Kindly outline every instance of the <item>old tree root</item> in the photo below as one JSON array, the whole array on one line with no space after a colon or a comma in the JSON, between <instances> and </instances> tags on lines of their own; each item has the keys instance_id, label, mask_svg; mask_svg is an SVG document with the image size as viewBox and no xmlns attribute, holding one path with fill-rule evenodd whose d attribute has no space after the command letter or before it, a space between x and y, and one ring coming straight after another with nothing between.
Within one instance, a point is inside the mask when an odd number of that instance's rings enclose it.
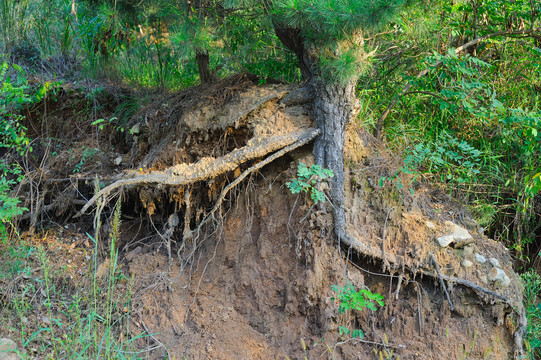
<instances>
[{"instance_id":1,"label":"old tree root","mask_svg":"<svg viewBox=\"0 0 541 360\"><path fill-rule=\"evenodd\" d=\"M234 186L250 173L258 169L264 165L285 154L312 141L321 131L317 129L309 129L263 139L254 139L253 144L232 151L226 155L216 159L212 158L203 158L198 163L176 165L165 170L118 180L102 189L88 201L76 216L84 214L98 199L107 197L112 191L125 186L152 184L157 184L171 186L182 186L209 179L234 170L240 165L250 160L263 157L270 153L279 151L263 161L260 166L254 166L245 171L238 179L230 185ZM224 194L219 197L218 203L223 200Z\"/></svg>"},{"instance_id":2,"label":"old tree root","mask_svg":"<svg viewBox=\"0 0 541 360\"><path fill-rule=\"evenodd\" d=\"M525 312L523 308L517 307L515 303L506 297L472 282L459 278L447 276L439 273L438 265L431 254L430 261L435 273L425 272L424 274L440 281L442 288L451 307L454 308L443 282L444 280L450 283L458 284L462 286L470 289L477 293L484 294L501 301L516 313L518 317L518 326L514 334L514 359L524 359L523 337L526 331L527 321ZM335 230L341 243L359 254L383 259L368 246L353 236L347 231L345 223L338 222L335 226ZM410 271L413 275L415 271L403 265L391 262L388 264L396 269L403 268L403 271ZM344 219L343 214L340 218L335 215L336 219ZM340 209L335 209L335 212L340 212Z\"/></svg>"},{"instance_id":3,"label":"old tree root","mask_svg":"<svg viewBox=\"0 0 541 360\"><path fill-rule=\"evenodd\" d=\"M101 198L105 198L115 190L127 186L140 186L148 184L154 184L170 186L184 186L216 177L227 172L233 171L240 165L254 159L266 157L261 161L247 169L239 176L224 188L212 209L198 226L188 234L184 234L185 238L201 228L211 217L220 206L228 192L250 174L289 152L314 140L320 133L320 129L307 129L288 134L275 136L263 139L259 138L251 140L251 144L235 150L219 158L203 158L197 163L176 165L165 170L118 180L107 186L92 197L76 216L80 216L84 213ZM466 280L446 276L438 273L437 264L432 264L434 268L434 274L427 272L425 275L444 281L459 284L478 293L482 293L504 302L514 310L519 317L519 327L514 335L515 349L514 357L518 359L522 356L523 352L522 340L524 335L526 321L524 311L515 308L510 300L503 296ZM335 230L341 243L359 254L378 257L374 250L350 234L347 230L343 207L335 208ZM399 264L390 264L396 268L400 268ZM449 302L452 307L448 294L446 294Z\"/></svg>"}]
</instances>

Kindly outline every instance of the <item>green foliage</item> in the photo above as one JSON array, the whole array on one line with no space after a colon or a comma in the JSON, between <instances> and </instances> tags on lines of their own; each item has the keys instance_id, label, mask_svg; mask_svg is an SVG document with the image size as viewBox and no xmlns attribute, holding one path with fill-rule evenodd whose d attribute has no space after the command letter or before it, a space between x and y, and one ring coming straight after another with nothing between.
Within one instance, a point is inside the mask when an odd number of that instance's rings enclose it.
<instances>
[{"instance_id":1,"label":"green foliage","mask_svg":"<svg viewBox=\"0 0 541 360\"><path fill-rule=\"evenodd\" d=\"M80 160L74 167L73 173L77 173L81 171L83 166L84 166L85 162L92 158L99 152L99 148L83 148L83 153Z\"/></svg>"},{"instance_id":2,"label":"green foliage","mask_svg":"<svg viewBox=\"0 0 541 360\"><path fill-rule=\"evenodd\" d=\"M541 278L537 273L531 270L521 275L524 291L524 305L526 309L527 323L525 342L525 346L528 353L528 358L535 359L541 356L541 303L538 302L538 297L541 293Z\"/></svg>"},{"instance_id":3,"label":"green foliage","mask_svg":"<svg viewBox=\"0 0 541 360\"><path fill-rule=\"evenodd\" d=\"M379 39L380 48L390 48L388 53L376 59L374 70L362 78L359 91L363 103L370 104L370 110L363 110L363 124L373 124L406 82L414 85L400 97L400 106L396 106L386 119L386 136L391 148L403 154L405 162L400 171L384 178L397 181L401 172L414 174L414 178L438 183L455 198L469 205L472 212L486 227L488 235L501 240L526 262L534 259L538 252L535 240L539 235L538 205L541 188L540 85L540 59L539 44L534 38L492 37L475 45L458 55L454 49L478 36L539 26L539 18L531 18L532 10L538 11L539 4L523 0L511 3L502 1L454 2L445 0L430 2L431 7L421 14L415 9L407 8L389 29L391 35ZM432 32L416 33L410 28L419 16ZM426 69L428 74L417 77L421 69Z\"/></svg>"},{"instance_id":4,"label":"green foliage","mask_svg":"<svg viewBox=\"0 0 541 360\"><path fill-rule=\"evenodd\" d=\"M289 28L299 29L307 39L316 44L335 46L337 42L348 39L351 34L360 29L374 27L380 23L387 21L397 8L406 1L387 1L383 0L371 1L349 1L313 0L276 0L272 2L274 7L273 12L276 21L282 26Z\"/></svg>"},{"instance_id":5,"label":"green foliage","mask_svg":"<svg viewBox=\"0 0 541 360\"><path fill-rule=\"evenodd\" d=\"M290 182L286 183L292 194L296 194L301 192L310 193L310 196L314 203L325 202L325 196L323 192L318 189L317 185L323 180L334 177L332 170L324 169L321 166L313 164L311 167L307 167L304 163L299 163L297 174L297 178L292 179Z\"/></svg>"},{"instance_id":6,"label":"green foliage","mask_svg":"<svg viewBox=\"0 0 541 360\"><path fill-rule=\"evenodd\" d=\"M429 75L417 81L417 87L424 89L433 89L439 92L432 99L440 108L441 112L448 112L452 116L458 115L462 112L488 120L503 110L502 103L496 99L496 93L491 83L482 78L481 70L491 70L492 66L488 63L477 58L467 55L459 57L451 47L446 55L434 54L426 59L429 70Z\"/></svg>"},{"instance_id":7,"label":"green foliage","mask_svg":"<svg viewBox=\"0 0 541 360\"><path fill-rule=\"evenodd\" d=\"M25 21L31 4L31 0L2 0L0 3L0 33L2 43L0 49L6 51L14 45L19 42L26 40L29 25L27 21Z\"/></svg>"},{"instance_id":8,"label":"green foliage","mask_svg":"<svg viewBox=\"0 0 541 360\"><path fill-rule=\"evenodd\" d=\"M361 311L365 309L369 309L373 311L377 311L377 305L384 307L383 297L381 294L373 293L366 289L363 289L356 291L353 285L348 281L344 287L342 288L336 285L331 285L331 290L336 293L336 298L331 298L331 300L338 300L340 303L338 310L340 314L348 313L352 311ZM347 335L354 338L356 337L360 338L364 337L364 333L359 329L351 331L345 326L340 326L339 331L340 335Z\"/></svg>"},{"instance_id":9,"label":"green foliage","mask_svg":"<svg viewBox=\"0 0 541 360\"><path fill-rule=\"evenodd\" d=\"M449 23L452 35L461 39L471 39L478 36L481 36L501 30L503 26L509 29L522 27L525 28L532 28L539 24L539 18L537 15L541 9L539 2L527 0L506 1L506 0L486 0L482 1L444 1L443 11L451 15ZM470 16L462 16L465 14L470 14ZM484 50L482 46L480 50Z\"/></svg>"},{"instance_id":10,"label":"green foliage","mask_svg":"<svg viewBox=\"0 0 541 360\"><path fill-rule=\"evenodd\" d=\"M1 65L0 72L0 79L2 86L0 93L0 148L4 148L15 152L22 156L28 151L31 151L30 141L26 134L26 129L21 123L24 117L13 112L19 107L31 101L31 98L25 92L28 88L24 72L19 66L15 65L11 68L5 62ZM0 172L2 176L0 180L0 240L4 243L7 239L7 226L15 216L21 215L27 209L19 207L20 199L11 196L12 189L16 184L22 180L22 168L16 163L7 163L4 157L0 161Z\"/></svg>"},{"instance_id":11,"label":"green foliage","mask_svg":"<svg viewBox=\"0 0 541 360\"><path fill-rule=\"evenodd\" d=\"M339 313L344 313L348 311L355 310L361 311L365 308L375 311L377 310L377 305L384 307L383 296L380 294L375 294L366 289L363 289L356 291L353 285L348 281L345 286L342 288L336 285L331 286L332 291L336 292L337 299L340 303L339 308ZM335 300L335 298L331 298L331 300Z\"/></svg>"},{"instance_id":12,"label":"green foliage","mask_svg":"<svg viewBox=\"0 0 541 360\"><path fill-rule=\"evenodd\" d=\"M409 174L427 174L439 176L442 183L448 182L465 183L476 181L481 164L482 158L481 152L470 145L465 140L460 140L444 131L440 135L434 142L420 143L409 149L406 154L402 171Z\"/></svg>"},{"instance_id":13,"label":"green foliage","mask_svg":"<svg viewBox=\"0 0 541 360\"><path fill-rule=\"evenodd\" d=\"M367 57L364 49L359 44L359 35L364 31L376 29L381 23L385 24L405 1L400 0L357 1L303 0L274 0L272 4L272 17L274 22L285 29L295 29L299 31L303 39L312 46L318 60L321 73L327 82L346 83L365 71L367 67Z\"/></svg>"}]
</instances>

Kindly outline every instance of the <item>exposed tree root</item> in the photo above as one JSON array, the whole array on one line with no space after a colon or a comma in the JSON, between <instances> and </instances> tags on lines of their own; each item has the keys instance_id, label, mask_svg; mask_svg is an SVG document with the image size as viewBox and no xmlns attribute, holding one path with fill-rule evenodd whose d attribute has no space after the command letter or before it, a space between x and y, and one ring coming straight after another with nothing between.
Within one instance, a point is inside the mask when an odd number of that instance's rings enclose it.
<instances>
[{"instance_id":1,"label":"exposed tree root","mask_svg":"<svg viewBox=\"0 0 541 360\"><path fill-rule=\"evenodd\" d=\"M232 151L228 154L217 159L211 158L204 158L194 164L182 164L171 167L163 171L158 171L147 174L119 180L101 190L91 198L76 216L77 217L83 214L100 198L104 198L116 189L124 186L154 184L158 184L171 186L188 185L199 181L206 180L236 169L241 164L250 160L262 157L278 150L286 148L290 151L311 141L318 135L320 131L316 129L307 129L288 134L276 136L264 139L262 138L251 140L252 145L248 145Z\"/></svg>"},{"instance_id":2,"label":"exposed tree root","mask_svg":"<svg viewBox=\"0 0 541 360\"><path fill-rule=\"evenodd\" d=\"M515 311L518 317L518 327L514 334L515 349L514 354L514 359L521 359L524 357L523 338L526 329L527 321L524 309L522 308L517 309L515 305L507 298L495 292L480 286L472 282L459 278L446 276L439 273L436 264L433 264L435 270L433 274L425 272L424 274L440 281L445 281L457 284L471 289L478 293L483 293L502 301ZM345 215L343 209L335 208L335 231L341 243L349 247L361 255L374 256L378 257L373 250L351 235L347 232L345 224ZM391 264L398 268L404 266L397 264Z\"/></svg>"},{"instance_id":3,"label":"exposed tree root","mask_svg":"<svg viewBox=\"0 0 541 360\"><path fill-rule=\"evenodd\" d=\"M440 284L445 294L447 300L450 306L451 311L455 310L454 309L454 306L451 300L448 292L440 272L438 264L433 254L430 255L431 261L434 267L440 282Z\"/></svg>"},{"instance_id":4,"label":"exposed tree root","mask_svg":"<svg viewBox=\"0 0 541 360\"><path fill-rule=\"evenodd\" d=\"M304 145L314 139L320 132L317 128L310 132L308 136L303 137L294 143L280 150L258 163L247 169L238 177L224 188L218 198L213 208L201 223L192 231L184 236L184 240L189 235L200 230L201 227L212 217L215 212L221 205L226 195L232 188L240 183L244 178L250 174L289 152L299 147Z\"/></svg>"}]
</instances>

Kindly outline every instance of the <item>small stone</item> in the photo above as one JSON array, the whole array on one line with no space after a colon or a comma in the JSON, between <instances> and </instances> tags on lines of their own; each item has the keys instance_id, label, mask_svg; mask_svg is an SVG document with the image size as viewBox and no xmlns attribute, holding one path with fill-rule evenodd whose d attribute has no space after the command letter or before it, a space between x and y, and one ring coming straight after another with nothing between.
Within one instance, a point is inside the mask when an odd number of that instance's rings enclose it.
<instances>
[{"instance_id":1,"label":"small stone","mask_svg":"<svg viewBox=\"0 0 541 360\"><path fill-rule=\"evenodd\" d=\"M489 261L489 263L494 267L500 268L498 267L500 267L500 263L499 263L498 259L494 258L490 258Z\"/></svg>"},{"instance_id":2,"label":"small stone","mask_svg":"<svg viewBox=\"0 0 541 360\"><path fill-rule=\"evenodd\" d=\"M474 240L470 233L465 229L457 225L454 226L452 237L453 236L455 240L455 248L460 248L465 246L473 242Z\"/></svg>"},{"instance_id":3,"label":"small stone","mask_svg":"<svg viewBox=\"0 0 541 360\"><path fill-rule=\"evenodd\" d=\"M143 247L139 246L137 247L126 254L125 259L128 261L132 261L135 257L141 253L142 253L142 248Z\"/></svg>"},{"instance_id":4,"label":"small stone","mask_svg":"<svg viewBox=\"0 0 541 360\"><path fill-rule=\"evenodd\" d=\"M499 287L504 288L510 285L510 279L507 275L502 269L495 267L493 267L490 271L488 275L488 280L494 282L496 287Z\"/></svg>"},{"instance_id":5,"label":"small stone","mask_svg":"<svg viewBox=\"0 0 541 360\"><path fill-rule=\"evenodd\" d=\"M20 358L18 354L16 353L17 349L17 345L16 344L13 340L6 338L1 338L0 341L0 360L19 360Z\"/></svg>"},{"instance_id":6,"label":"small stone","mask_svg":"<svg viewBox=\"0 0 541 360\"><path fill-rule=\"evenodd\" d=\"M23 324L23 325L28 326L29 322L28 318L24 316L21 318L21 320Z\"/></svg>"},{"instance_id":7,"label":"small stone","mask_svg":"<svg viewBox=\"0 0 541 360\"><path fill-rule=\"evenodd\" d=\"M450 245L454 241L454 237L451 235L447 235L437 238L437 240L438 244L442 247L446 247Z\"/></svg>"},{"instance_id":8,"label":"small stone","mask_svg":"<svg viewBox=\"0 0 541 360\"><path fill-rule=\"evenodd\" d=\"M475 245L473 244L469 244L464 247L464 255L468 257L474 256L473 255L475 247Z\"/></svg>"},{"instance_id":9,"label":"small stone","mask_svg":"<svg viewBox=\"0 0 541 360\"><path fill-rule=\"evenodd\" d=\"M465 268L469 268L473 266L473 264L470 260L464 259L462 262L462 266Z\"/></svg>"},{"instance_id":10,"label":"small stone","mask_svg":"<svg viewBox=\"0 0 541 360\"><path fill-rule=\"evenodd\" d=\"M476 253L475 256L475 258L478 263L482 264L486 263L486 258L482 255L478 253Z\"/></svg>"},{"instance_id":11,"label":"small stone","mask_svg":"<svg viewBox=\"0 0 541 360\"><path fill-rule=\"evenodd\" d=\"M453 236L456 240L460 240L463 241L473 239L470 233L465 229L457 225L455 225L453 231Z\"/></svg>"},{"instance_id":12,"label":"small stone","mask_svg":"<svg viewBox=\"0 0 541 360\"><path fill-rule=\"evenodd\" d=\"M114 159L114 164L117 166L121 164L122 162L122 158L123 157L119 156L118 157Z\"/></svg>"},{"instance_id":13,"label":"small stone","mask_svg":"<svg viewBox=\"0 0 541 360\"><path fill-rule=\"evenodd\" d=\"M434 229L435 231L436 227L431 221L426 221L426 226L431 229Z\"/></svg>"}]
</instances>

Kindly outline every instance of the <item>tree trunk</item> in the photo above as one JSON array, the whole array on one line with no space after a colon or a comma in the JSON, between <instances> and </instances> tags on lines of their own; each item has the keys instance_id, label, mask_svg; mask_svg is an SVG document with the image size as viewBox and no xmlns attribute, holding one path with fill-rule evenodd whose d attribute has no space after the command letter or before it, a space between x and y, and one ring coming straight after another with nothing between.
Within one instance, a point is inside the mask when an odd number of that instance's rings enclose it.
<instances>
[{"instance_id":1,"label":"tree trunk","mask_svg":"<svg viewBox=\"0 0 541 360\"><path fill-rule=\"evenodd\" d=\"M344 147L346 126L353 114L355 98L354 91L356 83L352 81L346 84L331 84L320 79L313 81L314 100L313 113L317 128L321 130L321 135L317 138L314 147L315 163L321 166L333 170L334 176L331 185L330 193L334 208L335 232L339 239L343 240L345 231L344 192L345 170L343 151Z\"/></svg>"},{"instance_id":2,"label":"tree trunk","mask_svg":"<svg viewBox=\"0 0 541 360\"><path fill-rule=\"evenodd\" d=\"M317 57L306 46L298 30L287 28L274 24L274 28L277 36L285 46L292 50L298 57L301 74L311 92L313 101L313 115L317 128L321 131L321 135L316 139L314 147L315 163L334 172L334 177L331 183L330 195L333 204L335 225L334 229L339 241L348 242L345 230L344 193L345 170L343 150L344 150L345 132L346 126L354 112L356 98L354 90L355 90L356 79L351 79L347 84L331 83L323 79L319 73Z\"/></svg>"},{"instance_id":3,"label":"tree trunk","mask_svg":"<svg viewBox=\"0 0 541 360\"><path fill-rule=\"evenodd\" d=\"M210 59L208 51L197 50L196 53L196 57L200 79L201 84L204 84L210 82L212 78L212 75L210 70L209 61Z\"/></svg>"}]
</instances>

